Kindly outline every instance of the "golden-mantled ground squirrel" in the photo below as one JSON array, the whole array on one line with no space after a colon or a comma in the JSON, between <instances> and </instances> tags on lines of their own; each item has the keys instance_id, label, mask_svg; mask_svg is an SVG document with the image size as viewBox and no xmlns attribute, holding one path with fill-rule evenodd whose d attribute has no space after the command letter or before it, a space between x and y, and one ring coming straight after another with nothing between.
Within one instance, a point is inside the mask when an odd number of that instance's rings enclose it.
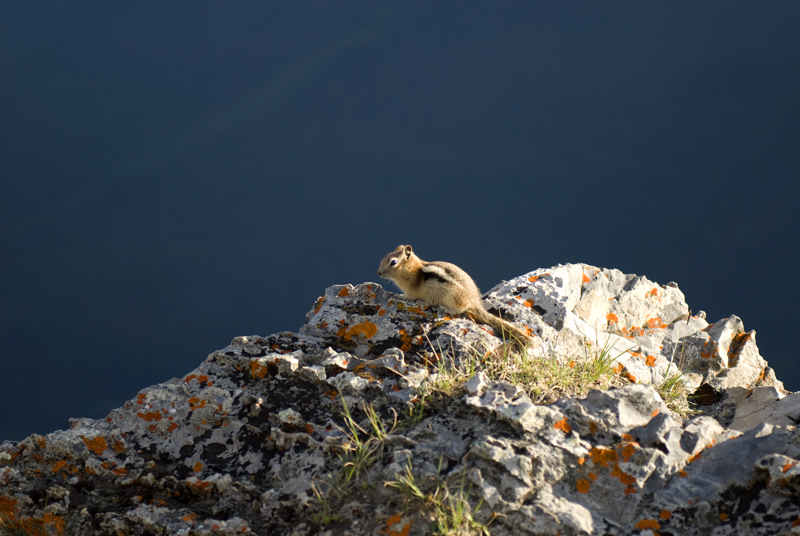
<instances>
[{"instance_id":1,"label":"golden-mantled ground squirrel","mask_svg":"<svg viewBox=\"0 0 800 536\"><path fill-rule=\"evenodd\" d=\"M469 275L456 265L443 261L425 262L415 255L410 245L401 245L383 258L378 269L378 275L391 280L403 291L404 297L414 300L421 300L427 305L441 306L449 315L458 315L466 313L477 322L491 326L505 338L509 338L515 348L521 351L532 343L531 338L524 332L510 323L488 312L483 305L479 289Z\"/></svg>"}]
</instances>

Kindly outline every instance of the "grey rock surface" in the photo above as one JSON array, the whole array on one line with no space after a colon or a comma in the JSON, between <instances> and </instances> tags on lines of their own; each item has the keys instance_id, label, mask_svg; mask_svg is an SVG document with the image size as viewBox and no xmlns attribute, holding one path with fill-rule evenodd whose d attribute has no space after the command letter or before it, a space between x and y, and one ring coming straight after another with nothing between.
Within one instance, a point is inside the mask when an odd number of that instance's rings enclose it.
<instances>
[{"instance_id":1,"label":"grey rock surface","mask_svg":"<svg viewBox=\"0 0 800 536\"><path fill-rule=\"evenodd\" d=\"M407 507L397 483L410 474L418 483L445 482L473 506L475 518L497 535L646 534L800 534L799 397L787 393L758 351L754 334L735 315L711 324L691 313L677 284L662 286L641 277L573 263L534 271L493 287L485 296L487 307L526 328L539 341L537 351L580 358L589 346L611 349L627 386L537 406L521 387L493 380L478 369L455 396L420 407L419 403L443 359L458 367L503 347L491 329L399 298L376 283L331 286L310 310L299 332L235 338L229 347L213 352L189 374L147 388L102 420L73 419L70 429L0 444L0 525L33 534L161 534L392 535L429 533L430 512ZM335 515L324 516L318 493L333 501L333 477L342 467L341 456L355 448L347 411L360 426L359 441L369 438L371 409L386 426L386 434L357 485L334 503ZM670 411L653 387L679 369L704 406L696 417L684 419Z\"/></svg>"}]
</instances>

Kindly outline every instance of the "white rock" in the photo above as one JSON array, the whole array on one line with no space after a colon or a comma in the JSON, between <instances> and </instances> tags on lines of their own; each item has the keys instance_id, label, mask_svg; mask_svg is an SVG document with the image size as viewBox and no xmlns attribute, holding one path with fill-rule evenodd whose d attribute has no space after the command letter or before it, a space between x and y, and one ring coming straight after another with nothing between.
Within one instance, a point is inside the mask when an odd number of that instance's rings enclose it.
<instances>
[{"instance_id":1,"label":"white rock","mask_svg":"<svg viewBox=\"0 0 800 536\"><path fill-rule=\"evenodd\" d=\"M768 423L775 426L796 426L800 421L800 393L793 393L787 396L775 387L769 386L755 388L749 392L742 389L736 393L740 397L735 407L734 420L730 423L729 428L744 432L763 423Z\"/></svg>"}]
</instances>

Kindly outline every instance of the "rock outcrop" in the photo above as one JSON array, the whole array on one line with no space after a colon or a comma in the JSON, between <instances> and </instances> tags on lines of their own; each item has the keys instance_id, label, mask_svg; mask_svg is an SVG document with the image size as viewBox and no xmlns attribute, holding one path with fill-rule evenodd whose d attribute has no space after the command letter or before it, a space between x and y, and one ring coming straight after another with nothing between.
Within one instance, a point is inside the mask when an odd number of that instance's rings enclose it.
<instances>
[{"instance_id":1,"label":"rock outcrop","mask_svg":"<svg viewBox=\"0 0 800 536\"><path fill-rule=\"evenodd\" d=\"M70 429L0 445L0 526L33 534L176 534L389 535L426 534L438 517L468 513L463 529L500 535L655 534L800 534L800 397L787 393L758 351L754 334L734 315L711 324L692 314L676 284L662 286L640 277L584 265L563 265L526 274L492 288L485 296L487 308L526 327L539 342L535 352L575 359L592 359L586 348L603 348L614 356L622 387L562 398L548 405L537 404L523 388L493 379L473 363L503 353L503 344L488 328L401 300L375 283L331 286L312 308L299 332L235 338L229 347L212 353L190 374L148 388L101 420L74 419ZM680 368L684 385L696 396L696 414L681 417L666 406L656 388ZM466 381L449 396L429 397L444 362L456 370L472 370Z\"/></svg>"}]
</instances>

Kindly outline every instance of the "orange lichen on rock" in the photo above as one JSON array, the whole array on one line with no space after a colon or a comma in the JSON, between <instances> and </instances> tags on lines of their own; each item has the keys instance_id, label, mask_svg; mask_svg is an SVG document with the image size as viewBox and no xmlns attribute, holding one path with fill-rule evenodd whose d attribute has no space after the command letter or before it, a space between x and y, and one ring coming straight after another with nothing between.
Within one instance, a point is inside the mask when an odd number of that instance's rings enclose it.
<instances>
[{"instance_id":1,"label":"orange lichen on rock","mask_svg":"<svg viewBox=\"0 0 800 536\"><path fill-rule=\"evenodd\" d=\"M570 425L567 421L567 420L566 416L564 419L555 423L554 428L558 429L563 431L564 433L569 434L572 430Z\"/></svg>"},{"instance_id":2,"label":"orange lichen on rock","mask_svg":"<svg viewBox=\"0 0 800 536\"><path fill-rule=\"evenodd\" d=\"M523 304L525 307L532 308L535 303L534 300L528 299L524 301Z\"/></svg>"},{"instance_id":3,"label":"orange lichen on rock","mask_svg":"<svg viewBox=\"0 0 800 536\"><path fill-rule=\"evenodd\" d=\"M642 519L634 526L641 530L659 530L661 527L660 523L654 519Z\"/></svg>"},{"instance_id":4,"label":"orange lichen on rock","mask_svg":"<svg viewBox=\"0 0 800 536\"><path fill-rule=\"evenodd\" d=\"M749 332L743 332L733 336L731 343L731 347L739 347L752 337L753 331Z\"/></svg>"},{"instance_id":5,"label":"orange lichen on rock","mask_svg":"<svg viewBox=\"0 0 800 536\"><path fill-rule=\"evenodd\" d=\"M15 534L19 531L21 534L25 534L33 536L46 536L51 534L62 535L66 524L66 517L51 513L46 513L40 518L27 517L18 520L14 517L7 518L4 516L0 517L0 528L7 529L9 534Z\"/></svg>"},{"instance_id":6,"label":"orange lichen on rock","mask_svg":"<svg viewBox=\"0 0 800 536\"><path fill-rule=\"evenodd\" d=\"M636 326L632 326L629 328L622 328L621 331L623 336L627 338L633 338L639 336L643 336L645 332L644 328Z\"/></svg>"},{"instance_id":7,"label":"orange lichen on rock","mask_svg":"<svg viewBox=\"0 0 800 536\"><path fill-rule=\"evenodd\" d=\"M140 418L148 422L155 421L160 421L162 417L160 412L155 411L153 412L138 412L137 415Z\"/></svg>"},{"instance_id":8,"label":"orange lichen on rock","mask_svg":"<svg viewBox=\"0 0 800 536\"><path fill-rule=\"evenodd\" d=\"M337 333L338 336L346 340L350 340L355 336L360 336L368 339L374 336L378 330L377 326L373 323L368 321L361 322L363 323L353 325L349 329L345 327L341 328Z\"/></svg>"},{"instance_id":9,"label":"orange lichen on rock","mask_svg":"<svg viewBox=\"0 0 800 536\"><path fill-rule=\"evenodd\" d=\"M186 480L187 487L203 491L207 490L211 487L211 483L207 482L195 477L191 477Z\"/></svg>"},{"instance_id":10,"label":"orange lichen on rock","mask_svg":"<svg viewBox=\"0 0 800 536\"><path fill-rule=\"evenodd\" d=\"M620 475L613 475L619 477L620 482L624 484L629 487L636 483L636 478L631 475L623 472L619 470ZM619 469L618 467L615 467L615 471Z\"/></svg>"},{"instance_id":11,"label":"orange lichen on rock","mask_svg":"<svg viewBox=\"0 0 800 536\"><path fill-rule=\"evenodd\" d=\"M264 378L268 373L268 367L260 362L258 358L252 358L249 363L250 365L250 372L252 377L260 379Z\"/></svg>"},{"instance_id":12,"label":"orange lichen on rock","mask_svg":"<svg viewBox=\"0 0 800 536\"><path fill-rule=\"evenodd\" d=\"M631 457L635 454L636 450L636 446L633 442L625 443L618 448L618 450L624 462L628 462Z\"/></svg>"},{"instance_id":13,"label":"orange lichen on rock","mask_svg":"<svg viewBox=\"0 0 800 536\"><path fill-rule=\"evenodd\" d=\"M17 509L17 501L8 497L0 496L0 519L13 521L16 517Z\"/></svg>"},{"instance_id":14,"label":"orange lichen on rock","mask_svg":"<svg viewBox=\"0 0 800 536\"><path fill-rule=\"evenodd\" d=\"M591 482L589 480L585 479L581 479L576 482L576 488L579 493L585 494L589 491L591 486Z\"/></svg>"},{"instance_id":15,"label":"orange lichen on rock","mask_svg":"<svg viewBox=\"0 0 800 536\"><path fill-rule=\"evenodd\" d=\"M88 449L98 455L102 454L106 450L107 446L106 440L102 436L98 436L92 439L88 439L84 437L81 437Z\"/></svg>"},{"instance_id":16,"label":"orange lichen on rock","mask_svg":"<svg viewBox=\"0 0 800 536\"><path fill-rule=\"evenodd\" d=\"M619 323L619 320L616 314L610 313L606 315L606 319L609 324L614 323Z\"/></svg>"},{"instance_id":17,"label":"orange lichen on rock","mask_svg":"<svg viewBox=\"0 0 800 536\"><path fill-rule=\"evenodd\" d=\"M649 329L664 329L668 327L668 325L664 323L660 317L656 317L647 319L646 324Z\"/></svg>"},{"instance_id":18,"label":"orange lichen on rock","mask_svg":"<svg viewBox=\"0 0 800 536\"><path fill-rule=\"evenodd\" d=\"M671 518L672 517L672 513L670 511L666 510L662 510L659 515L659 517L663 520L667 520Z\"/></svg>"},{"instance_id":19,"label":"orange lichen on rock","mask_svg":"<svg viewBox=\"0 0 800 536\"><path fill-rule=\"evenodd\" d=\"M51 471L55 473L59 471L60 470L65 468L67 464L67 460L59 460L52 469Z\"/></svg>"},{"instance_id":20,"label":"orange lichen on rock","mask_svg":"<svg viewBox=\"0 0 800 536\"><path fill-rule=\"evenodd\" d=\"M203 408L206 406L207 401L204 399L200 399L196 397L192 397L188 400L190 407L192 411Z\"/></svg>"},{"instance_id":21,"label":"orange lichen on rock","mask_svg":"<svg viewBox=\"0 0 800 536\"><path fill-rule=\"evenodd\" d=\"M348 297L349 295L349 291L348 287L344 287L339 291L338 296L341 297Z\"/></svg>"},{"instance_id":22,"label":"orange lichen on rock","mask_svg":"<svg viewBox=\"0 0 800 536\"><path fill-rule=\"evenodd\" d=\"M323 297L319 297L316 303L314 310L313 315L315 315L319 312L321 308L325 298Z\"/></svg>"},{"instance_id":23,"label":"orange lichen on rock","mask_svg":"<svg viewBox=\"0 0 800 536\"><path fill-rule=\"evenodd\" d=\"M42 519L43 524L46 526L52 526L56 534L63 534L66 522L66 518L63 516L51 513L45 513Z\"/></svg>"},{"instance_id":24,"label":"orange lichen on rock","mask_svg":"<svg viewBox=\"0 0 800 536\"><path fill-rule=\"evenodd\" d=\"M645 360L645 364L648 366L653 367L656 365L656 356L650 355L648 355Z\"/></svg>"},{"instance_id":25,"label":"orange lichen on rock","mask_svg":"<svg viewBox=\"0 0 800 536\"><path fill-rule=\"evenodd\" d=\"M618 456L617 452L612 449L604 447L593 447L590 453L593 464L605 467L609 467L617 462Z\"/></svg>"},{"instance_id":26,"label":"orange lichen on rock","mask_svg":"<svg viewBox=\"0 0 800 536\"><path fill-rule=\"evenodd\" d=\"M423 316L425 316L426 312L424 311L422 306L413 306L405 308L407 311L416 314Z\"/></svg>"},{"instance_id":27,"label":"orange lichen on rock","mask_svg":"<svg viewBox=\"0 0 800 536\"><path fill-rule=\"evenodd\" d=\"M413 339L404 328L399 328L398 330L400 337L403 342L400 348L404 353L410 351L412 345Z\"/></svg>"},{"instance_id":28,"label":"orange lichen on rock","mask_svg":"<svg viewBox=\"0 0 800 536\"><path fill-rule=\"evenodd\" d=\"M403 515L398 513L390 517L387 521L385 530L383 532L388 535L393 536L406 536L409 534L412 523L411 519L404 522Z\"/></svg>"}]
</instances>

